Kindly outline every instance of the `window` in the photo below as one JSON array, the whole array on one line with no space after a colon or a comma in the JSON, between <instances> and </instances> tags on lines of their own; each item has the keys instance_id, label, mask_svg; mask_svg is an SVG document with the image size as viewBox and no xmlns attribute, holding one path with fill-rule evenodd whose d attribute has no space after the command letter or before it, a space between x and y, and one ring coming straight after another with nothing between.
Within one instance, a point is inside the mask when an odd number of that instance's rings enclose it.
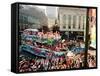
<instances>
[{"instance_id":1,"label":"window","mask_svg":"<svg viewBox=\"0 0 100 76\"><path fill-rule=\"evenodd\" d=\"M66 23L66 15L63 15L63 24L65 27Z\"/></svg>"},{"instance_id":2,"label":"window","mask_svg":"<svg viewBox=\"0 0 100 76\"><path fill-rule=\"evenodd\" d=\"M76 15L74 15L73 18L73 28L75 28L76 24Z\"/></svg>"},{"instance_id":3,"label":"window","mask_svg":"<svg viewBox=\"0 0 100 76\"><path fill-rule=\"evenodd\" d=\"M71 29L71 15L68 15L68 28Z\"/></svg>"},{"instance_id":4,"label":"window","mask_svg":"<svg viewBox=\"0 0 100 76\"><path fill-rule=\"evenodd\" d=\"M79 30L81 26L81 16L79 16L79 28L78 26Z\"/></svg>"},{"instance_id":5,"label":"window","mask_svg":"<svg viewBox=\"0 0 100 76\"><path fill-rule=\"evenodd\" d=\"M63 26L63 29L66 29L66 26Z\"/></svg>"}]
</instances>

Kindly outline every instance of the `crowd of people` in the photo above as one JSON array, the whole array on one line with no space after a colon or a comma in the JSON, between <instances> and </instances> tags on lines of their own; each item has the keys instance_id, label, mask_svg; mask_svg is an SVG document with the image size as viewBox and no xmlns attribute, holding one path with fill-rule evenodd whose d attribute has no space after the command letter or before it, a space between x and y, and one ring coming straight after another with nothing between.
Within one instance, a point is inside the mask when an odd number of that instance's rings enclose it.
<instances>
[{"instance_id":1,"label":"crowd of people","mask_svg":"<svg viewBox=\"0 0 100 76\"><path fill-rule=\"evenodd\" d=\"M91 68L94 67L96 67L96 57L97 56L93 55L88 54L87 61L87 66Z\"/></svg>"},{"instance_id":2,"label":"crowd of people","mask_svg":"<svg viewBox=\"0 0 100 76\"><path fill-rule=\"evenodd\" d=\"M37 57L33 58L29 58L29 57L24 58L25 56L24 57L20 57L19 67L19 71L21 72L34 71L43 71L54 70L69 69L76 68L80 68L84 67L84 54L82 55L79 54L78 56L77 54L75 58L70 58L66 56L67 57L56 57L58 58L47 59L35 56Z\"/></svg>"},{"instance_id":3,"label":"crowd of people","mask_svg":"<svg viewBox=\"0 0 100 76\"><path fill-rule=\"evenodd\" d=\"M25 39L23 40L24 42L24 44L30 45L35 47L36 48L42 49L46 49L50 51L59 52L59 53L62 52L67 52L62 56L58 56L58 57L53 56L50 58L45 58L34 55L33 54L33 58L31 57L26 56L28 55L24 55L22 56L20 55L19 67L19 71L21 72L34 71L40 71L55 70L67 69L78 68L83 68L84 66L85 61L84 58L85 54L84 53L85 49L84 51L85 45L84 40L78 40L62 39L62 36L60 32L54 32L50 31L45 33L43 32L39 32L41 31L35 32L35 33L31 31L30 33L30 30L27 34L27 32L23 33L28 35L26 36L30 35L34 35L37 36L36 40L34 40L34 36L33 38L29 40ZM89 66L91 66L90 63L92 63L93 57L89 57L89 62L88 60ZM67 56L67 55L70 50L73 54L73 56ZM50 43L50 41L53 42L53 45L47 44L48 43ZM47 43L41 43L45 40L45 41L47 40ZM37 40L41 40L42 42L38 42ZM33 39L34 41L32 41Z\"/></svg>"},{"instance_id":4,"label":"crowd of people","mask_svg":"<svg viewBox=\"0 0 100 76\"><path fill-rule=\"evenodd\" d=\"M62 70L67 69L80 68L84 68L84 62L85 64L84 59L84 54L80 55L82 54L79 54L77 55L73 58L65 57L61 57L57 58L47 59L39 57L32 58L28 57L24 58L26 56L22 57L19 58L21 58L19 64L19 70L20 72L35 71L41 71L56 70ZM95 67L96 65L96 59L95 58L97 57L90 55L88 55L88 60L87 58L88 62L88 65L86 66L91 67Z\"/></svg>"},{"instance_id":5,"label":"crowd of people","mask_svg":"<svg viewBox=\"0 0 100 76\"><path fill-rule=\"evenodd\" d=\"M61 36L60 32L54 32L50 31L45 33L43 32L38 32L34 35L38 36L35 38L37 39L33 41L31 40L24 40L26 45L28 43L29 43L34 46L38 48L43 48L54 51L62 51L66 50L64 51L71 50L75 51L76 49L74 48L84 48L85 46L84 40L74 40L66 39L62 39L62 34ZM33 31L33 33L29 31L27 34L29 35L33 35L34 33ZM32 39L34 39L33 37ZM37 40L39 41L36 41Z\"/></svg>"},{"instance_id":6,"label":"crowd of people","mask_svg":"<svg viewBox=\"0 0 100 76\"><path fill-rule=\"evenodd\" d=\"M38 32L38 36L42 39L42 38L45 39L52 39L59 40L61 37L60 32L56 31L57 32L50 31L45 33L43 32Z\"/></svg>"}]
</instances>

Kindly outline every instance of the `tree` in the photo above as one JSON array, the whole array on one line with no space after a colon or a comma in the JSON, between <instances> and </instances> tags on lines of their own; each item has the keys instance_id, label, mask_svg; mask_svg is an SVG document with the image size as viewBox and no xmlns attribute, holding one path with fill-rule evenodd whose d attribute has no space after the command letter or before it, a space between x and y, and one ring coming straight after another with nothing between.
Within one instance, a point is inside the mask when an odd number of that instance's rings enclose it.
<instances>
[{"instance_id":1,"label":"tree","mask_svg":"<svg viewBox=\"0 0 100 76\"><path fill-rule=\"evenodd\" d=\"M44 33L48 32L49 30L48 26L42 26L42 29Z\"/></svg>"},{"instance_id":2,"label":"tree","mask_svg":"<svg viewBox=\"0 0 100 76\"><path fill-rule=\"evenodd\" d=\"M60 30L59 26L55 25L52 27L53 32L60 31L59 28Z\"/></svg>"}]
</instances>

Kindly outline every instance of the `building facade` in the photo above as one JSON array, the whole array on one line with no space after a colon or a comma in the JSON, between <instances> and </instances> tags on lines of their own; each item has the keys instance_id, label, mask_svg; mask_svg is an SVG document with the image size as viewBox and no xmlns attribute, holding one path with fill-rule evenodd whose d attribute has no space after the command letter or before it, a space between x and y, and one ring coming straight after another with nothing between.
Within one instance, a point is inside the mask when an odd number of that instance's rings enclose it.
<instances>
[{"instance_id":1,"label":"building facade","mask_svg":"<svg viewBox=\"0 0 100 76\"><path fill-rule=\"evenodd\" d=\"M96 49L96 9L89 9L89 30L90 42L91 43L90 46L91 47L95 49Z\"/></svg>"},{"instance_id":2,"label":"building facade","mask_svg":"<svg viewBox=\"0 0 100 76\"><path fill-rule=\"evenodd\" d=\"M42 26L47 26L48 25L47 18L45 14L45 10L43 9L41 9L35 6L28 6L22 5L21 7L20 5L19 12L19 22L20 28L21 30L29 28L37 29L41 27Z\"/></svg>"},{"instance_id":3,"label":"building facade","mask_svg":"<svg viewBox=\"0 0 100 76\"><path fill-rule=\"evenodd\" d=\"M84 38L85 39L86 24L86 20L87 10L86 8L80 8L66 7L59 7L58 10L58 21L59 23L58 24L60 28L61 31L65 31L69 33L77 33L78 34L77 37L79 37L79 36Z\"/></svg>"}]
</instances>

